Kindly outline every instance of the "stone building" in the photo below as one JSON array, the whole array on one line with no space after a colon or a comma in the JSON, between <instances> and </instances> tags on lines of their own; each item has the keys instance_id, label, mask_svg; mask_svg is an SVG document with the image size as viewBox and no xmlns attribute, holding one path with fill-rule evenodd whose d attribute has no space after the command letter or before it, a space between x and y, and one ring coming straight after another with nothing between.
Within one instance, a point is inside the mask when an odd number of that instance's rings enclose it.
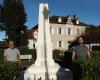
<instances>
[{"instance_id":1,"label":"stone building","mask_svg":"<svg viewBox=\"0 0 100 80\"><path fill-rule=\"evenodd\" d=\"M85 28L88 26L86 24L79 21L78 18L77 19L75 15L73 16L51 16L49 20L50 24L50 29L51 37L52 41L53 49L57 49L64 50L68 49L69 44L77 38L77 36L79 36L85 33ZM32 48L36 48L37 37L38 31L38 25L37 25L32 28L32 32L33 38L32 38L30 42L29 40L29 46L27 47Z\"/></svg>"}]
</instances>

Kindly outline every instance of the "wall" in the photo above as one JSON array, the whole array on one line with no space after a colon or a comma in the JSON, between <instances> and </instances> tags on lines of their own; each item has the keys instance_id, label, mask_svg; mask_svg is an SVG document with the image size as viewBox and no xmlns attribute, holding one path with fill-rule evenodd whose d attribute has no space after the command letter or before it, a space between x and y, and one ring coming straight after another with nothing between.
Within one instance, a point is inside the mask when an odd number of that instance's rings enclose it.
<instances>
[{"instance_id":1,"label":"wall","mask_svg":"<svg viewBox=\"0 0 100 80\"><path fill-rule=\"evenodd\" d=\"M52 31L54 32L51 32L51 37L53 48L54 49L59 49L64 50L68 49L68 47L71 41L75 40L76 37L84 33L85 32L85 28L87 27L83 26L80 26L68 24L60 24L50 23L50 27L54 29ZM33 44L35 43L35 47L36 49L36 44L37 40L35 37L33 40L29 40L29 48L33 48ZM62 41L62 47L58 47L57 43L58 45L58 41ZM62 34L58 34L58 28L62 28ZM68 28L72 29L71 30L71 34L69 36L68 32ZM79 34L77 34L77 29L79 29Z\"/></svg>"}]
</instances>

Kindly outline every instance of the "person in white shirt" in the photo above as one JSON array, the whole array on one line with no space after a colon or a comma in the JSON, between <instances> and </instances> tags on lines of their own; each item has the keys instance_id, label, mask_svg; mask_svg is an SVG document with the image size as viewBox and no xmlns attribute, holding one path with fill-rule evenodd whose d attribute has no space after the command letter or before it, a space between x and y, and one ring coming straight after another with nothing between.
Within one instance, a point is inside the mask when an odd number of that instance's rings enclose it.
<instances>
[{"instance_id":1,"label":"person in white shirt","mask_svg":"<svg viewBox=\"0 0 100 80\"><path fill-rule=\"evenodd\" d=\"M8 47L10 48L5 49L4 56L4 62L11 61L11 62L15 62L19 64L20 67L21 65L20 56L20 52L15 46L14 41L10 40L8 43Z\"/></svg>"}]
</instances>

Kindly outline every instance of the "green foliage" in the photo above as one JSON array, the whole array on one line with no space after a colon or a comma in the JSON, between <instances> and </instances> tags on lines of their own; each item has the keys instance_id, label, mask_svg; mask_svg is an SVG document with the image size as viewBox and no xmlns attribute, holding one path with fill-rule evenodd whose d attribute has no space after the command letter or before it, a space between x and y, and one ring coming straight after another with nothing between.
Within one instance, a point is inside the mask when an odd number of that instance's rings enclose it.
<instances>
[{"instance_id":1,"label":"green foliage","mask_svg":"<svg viewBox=\"0 0 100 80\"><path fill-rule=\"evenodd\" d=\"M36 49L29 49L25 48L27 49L19 49L22 56L23 55L28 55L28 54L32 55L33 58L36 59ZM58 59L63 58L63 55L60 54L63 54L62 51L58 50L53 50L53 57L54 59ZM4 50L0 49L0 59L3 60L3 56Z\"/></svg>"},{"instance_id":2,"label":"green foliage","mask_svg":"<svg viewBox=\"0 0 100 80\"><path fill-rule=\"evenodd\" d=\"M87 28L86 27L86 31L84 35L85 39L86 42L89 43L100 43L100 34L99 36L100 31L100 27L94 26L96 27L92 26Z\"/></svg>"},{"instance_id":3,"label":"green foliage","mask_svg":"<svg viewBox=\"0 0 100 80\"><path fill-rule=\"evenodd\" d=\"M4 60L3 59L3 56L4 50L2 49L0 49L0 61Z\"/></svg>"},{"instance_id":4,"label":"green foliage","mask_svg":"<svg viewBox=\"0 0 100 80\"><path fill-rule=\"evenodd\" d=\"M3 15L2 17L3 11L3 7L0 3L0 31L6 30L5 29L5 27L3 23Z\"/></svg>"},{"instance_id":5,"label":"green foliage","mask_svg":"<svg viewBox=\"0 0 100 80\"><path fill-rule=\"evenodd\" d=\"M2 22L3 21L2 16L3 9L1 3L0 6L0 22Z\"/></svg>"},{"instance_id":6,"label":"green foliage","mask_svg":"<svg viewBox=\"0 0 100 80\"><path fill-rule=\"evenodd\" d=\"M36 49L20 49L21 56L22 55L28 55L28 54L32 55L33 58L36 59Z\"/></svg>"},{"instance_id":7,"label":"green foliage","mask_svg":"<svg viewBox=\"0 0 100 80\"><path fill-rule=\"evenodd\" d=\"M28 34L26 30L21 34L20 38L20 42L19 46L22 48L27 48L28 46L27 47L28 43Z\"/></svg>"},{"instance_id":8,"label":"green foliage","mask_svg":"<svg viewBox=\"0 0 100 80\"><path fill-rule=\"evenodd\" d=\"M55 49L54 51L53 49L53 59L56 60L62 58L63 58L64 51L59 50Z\"/></svg>"},{"instance_id":9,"label":"green foliage","mask_svg":"<svg viewBox=\"0 0 100 80\"><path fill-rule=\"evenodd\" d=\"M19 73L19 68L17 64L12 62L5 62L7 63L0 62L0 80L15 80L17 77Z\"/></svg>"},{"instance_id":10,"label":"green foliage","mask_svg":"<svg viewBox=\"0 0 100 80\"><path fill-rule=\"evenodd\" d=\"M25 41L27 42L24 41L28 39L26 37L28 36L24 36L24 34L20 32L23 31L24 31L25 34L26 26L24 25L26 21L26 15L23 3L22 4L22 0L4 0L3 5L3 15L2 13L3 19L4 25L5 25L7 30L6 31L7 36L8 34L8 39L13 40L15 41L17 46L19 46L19 43L20 45L22 41L20 40L25 40L22 42L26 42L22 45L24 45L28 44L28 41ZM22 39L23 38L25 39Z\"/></svg>"},{"instance_id":11,"label":"green foliage","mask_svg":"<svg viewBox=\"0 0 100 80\"><path fill-rule=\"evenodd\" d=\"M23 3L22 4L22 0L11 0L7 1L9 0L4 0L3 7L3 11L4 9L3 14L4 22L7 27L14 27L12 26L18 24L23 25L26 21L26 15ZM17 28L18 28L18 27L17 26Z\"/></svg>"},{"instance_id":12,"label":"green foliage","mask_svg":"<svg viewBox=\"0 0 100 80\"><path fill-rule=\"evenodd\" d=\"M85 59L73 62L75 63L74 64L80 65L79 66L79 67L82 72L82 79L80 80L99 80L100 78L100 51L95 51L92 53L93 55L91 60ZM78 70L77 69L77 71L78 71ZM76 73L77 73L77 72L76 71Z\"/></svg>"}]
</instances>

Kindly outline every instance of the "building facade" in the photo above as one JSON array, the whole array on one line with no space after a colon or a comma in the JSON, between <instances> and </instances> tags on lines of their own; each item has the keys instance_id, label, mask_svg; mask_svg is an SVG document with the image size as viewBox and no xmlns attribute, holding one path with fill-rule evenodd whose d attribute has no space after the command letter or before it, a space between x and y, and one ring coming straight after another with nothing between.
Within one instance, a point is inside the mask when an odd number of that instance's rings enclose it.
<instances>
[{"instance_id":1,"label":"building facade","mask_svg":"<svg viewBox=\"0 0 100 80\"><path fill-rule=\"evenodd\" d=\"M68 47L72 41L73 41L79 36L85 33L85 31L86 25L83 23L79 22L79 20L74 16L65 16L67 17L59 16L51 16L49 20L50 24L50 31L51 37L53 48L54 49L67 50L68 48ZM33 37L32 42L30 41L29 45L31 45L31 48L36 48L37 37L38 33L38 25L37 25L32 28L33 32Z\"/></svg>"}]
</instances>

